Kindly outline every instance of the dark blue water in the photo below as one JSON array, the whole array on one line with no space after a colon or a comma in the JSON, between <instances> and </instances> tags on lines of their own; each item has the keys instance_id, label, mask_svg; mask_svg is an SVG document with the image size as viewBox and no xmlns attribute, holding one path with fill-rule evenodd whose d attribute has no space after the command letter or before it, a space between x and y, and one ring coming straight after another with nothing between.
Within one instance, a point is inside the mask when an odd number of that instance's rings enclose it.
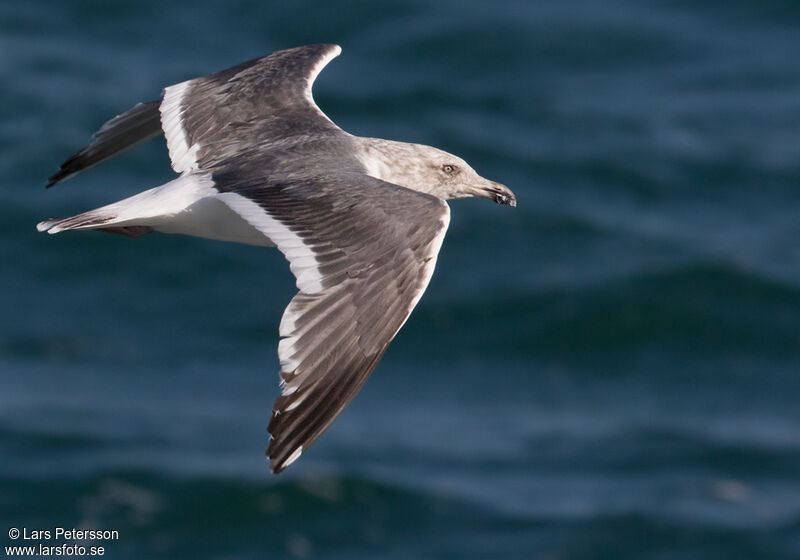
<instances>
[{"instance_id":1,"label":"dark blue water","mask_svg":"<svg viewBox=\"0 0 800 560\"><path fill-rule=\"evenodd\" d=\"M105 543L109 558L653 558L800 558L800 64L800 8L794 0L674 2L564 0L560 2L155 2L81 2L0 2L0 491L0 542L9 545L8 528L51 529L56 526L118 530L121 538ZM278 478L268 473L263 455L272 400L277 394L277 323L295 288L284 259L275 251L157 234L134 240L98 233L36 234L37 220L78 213L171 179L163 140L155 140L47 192L43 181L108 118L176 83L274 50L310 42L338 42L345 50L318 79L314 97L335 121L351 133L432 144L463 156L483 175L510 185L520 201L515 210L480 200L454 202L452 223L430 289L358 397L302 459Z\"/></svg>"}]
</instances>

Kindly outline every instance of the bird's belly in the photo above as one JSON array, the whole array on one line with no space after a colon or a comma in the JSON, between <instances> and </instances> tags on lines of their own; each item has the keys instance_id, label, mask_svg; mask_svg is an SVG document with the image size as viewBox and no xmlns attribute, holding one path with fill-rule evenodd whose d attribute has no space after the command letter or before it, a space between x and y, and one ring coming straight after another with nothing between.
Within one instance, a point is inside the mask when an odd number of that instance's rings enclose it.
<instances>
[{"instance_id":1,"label":"bird's belly","mask_svg":"<svg viewBox=\"0 0 800 560\"><path fill-rule=\"evenodd\" d=\"M253 245L274 247L275 245L268 237L252 226L224 203L211 196L199 199L175 214L163 217L151 226L155 230L163 233L180 234L231 242Z\"/></svg>"}]
</instances>

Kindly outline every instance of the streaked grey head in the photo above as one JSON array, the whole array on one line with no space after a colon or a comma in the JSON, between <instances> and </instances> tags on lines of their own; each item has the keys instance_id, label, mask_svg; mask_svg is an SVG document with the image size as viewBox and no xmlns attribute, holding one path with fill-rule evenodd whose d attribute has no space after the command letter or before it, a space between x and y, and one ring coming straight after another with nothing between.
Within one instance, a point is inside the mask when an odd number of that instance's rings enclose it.
<instances>
[{"instance_id":1,"label":"streaked grey head","mask_svg":"<svg viewBox=\"0 0 800 560\"><path fill-rule=\"evenodd\" d=\"M499 204L516 206L516 198L512 191L502 184L481 177L463 159L439 149L424 145L404 143L372 138L359 138L363 152L360 158L370 175L407 188L432 195L442 199L452 199L472 197L480 197L492 199Z\"/></svg>"}]
</instances>

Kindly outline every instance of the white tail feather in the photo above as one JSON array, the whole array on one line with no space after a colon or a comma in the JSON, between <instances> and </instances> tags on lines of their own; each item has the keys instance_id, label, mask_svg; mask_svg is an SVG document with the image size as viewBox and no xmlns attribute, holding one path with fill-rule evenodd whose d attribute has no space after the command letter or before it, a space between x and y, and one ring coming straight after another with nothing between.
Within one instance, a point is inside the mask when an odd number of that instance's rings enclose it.
<instances>
[{"instance_id":1,"label":"white tail feather","mask_svg":"<svg viewBox=\"0 0 800 560\"><path fill-rule=\"evenodd\" d=\"M38 230L53 233L69 230L92 229L99 229L112 226L148 226L153 228L171 220L195 202L216 193L209 178L198 175L185 175L158 187L150 189L117 202L68 218L45 221L37 225Z\"/></svg>"},{"instance_id":2,"label":"white tail feather","mask_svg":"<svg viewBox=\"0 0 800 560\"><path fill-rule=\"evenodd\" d=\"M72 217L43 221L37 225L38 231L53 234L69 230L101 230L136 237L153 230L165 233L174 233L263 246L275 246L264 232L258 230L227 204L218 191L214 188L212 179L208 175L188 173L170 182L128 198Z\"/></svg>"}]
</instances>

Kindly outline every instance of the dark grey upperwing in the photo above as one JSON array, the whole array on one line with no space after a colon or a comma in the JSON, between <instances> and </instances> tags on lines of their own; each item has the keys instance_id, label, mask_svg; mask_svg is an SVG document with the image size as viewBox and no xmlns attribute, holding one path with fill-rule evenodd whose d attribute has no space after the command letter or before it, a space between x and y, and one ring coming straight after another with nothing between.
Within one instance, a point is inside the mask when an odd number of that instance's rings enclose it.
<instances>
[{"instance_id":1,"label":"dark grey upperwing","mask_svg":"<svg viewBox=\"0 0 800 560\"><path fill-rule=\"evenodd\" d=\"M56 183L107 159L144 141L159 135L162 131L159 111L160 99L144 103L139 103L126 112L118 115L104 124L98 131L94 133L92 142L62 163L59 170L50 177L46 186L51 187Z\"/></svg>"},{"instance_id":2,"label":"dark grey upperwing","mask_svg":"<svg viewBox=\"0 0 800 560\"><path fill-rule=\"evenodd\" d=\"M195 169L207 169L235 155L251 151L260 151L291 137L342 133L314 103L310 89L319 71L342 50L336 45L309 45L281 51L242 63L222 71L167 87L161 99L139 104L104 124L89 145L70 157L48 181L48 187L165 131L173 169L181 173Z\"/></svg>"},{"instance_id":3,"label":"dark grey upperwing","mask_svg":"<svg viewBox=\"0 0 800 560\"><path fill-rule=\"evenodd\" d=\"M322 433L359 390L418 301L429 282L449 220L449 208L443 201L428 195L402 188L356 172L271 182L258 172L234 168L214 172L213 179L221 199L258 229L274 240L289 262L300 289L286 309L280 324L281 341L278 349L282 394L275 402L268 429L272 437L267 450L271 469L277 473L293 462Z\"/></svg>"},{"instance_id":4,"label":"dark grey upperwing","mask_svg":"<svg viewBox=\"0 0 800 560\"><path fill-rule=\"evenodd\" d=\"M223 71L191 80L166 88L160 110L173 168L179 172L197 169L209 169L233 156L255 150L260 151L284 144L290 138L342 134L341 130L326 117L313 101L311 87L317 75L326 64L342 51L337 45L309 45L281 51L243 63Z\"/></svg>"}]
</instances>

